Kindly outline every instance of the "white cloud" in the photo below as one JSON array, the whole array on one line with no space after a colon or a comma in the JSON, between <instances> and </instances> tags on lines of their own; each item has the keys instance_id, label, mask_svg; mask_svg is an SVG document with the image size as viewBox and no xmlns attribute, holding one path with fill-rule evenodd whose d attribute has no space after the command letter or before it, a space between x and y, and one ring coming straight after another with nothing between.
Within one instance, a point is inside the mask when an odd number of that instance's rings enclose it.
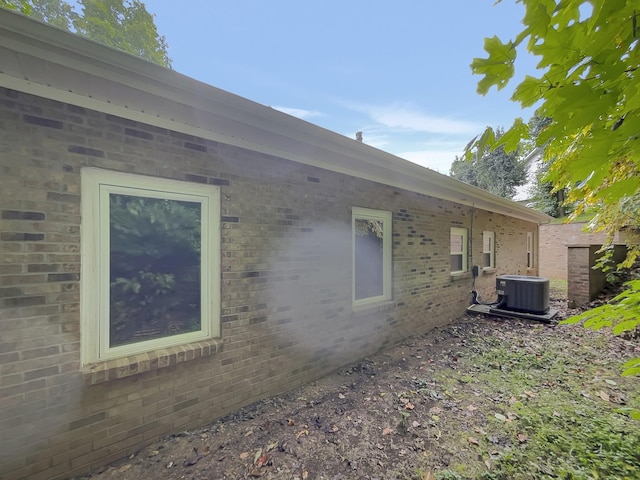
<instances>
[{"instance_id":1,"label":"white cloud","mask_svg":"<svg viewBox=\"0 0 640 480\"><path fill-rule=\"evenodd\" d=\"M472 123L427 115L404 108L390 107L392 108L376 108L369 111L372 118L382 124L392 128L397 128L420 131L431 133L462 134L466 133L471 134L478 131L478 127Z\"/></svg>"},{"instance_id":2,"label":"white cloud","mask_svg":"<svg viewBox=\"0 0 640 480\"><path fill-rule=\"evenodd\" d=\"M426 150L402 152L395 154L399 157L403 158L412 162L439 172L443 174L448 175L452 163L455 159L456 155L460 156L460 150L442 150L435 149L431 150Z\"/></svg>"},{"instance_id":3,"label":"white cloud","mask_svg":"<svg viewBox=\"0 0 640 480\"><path fill-rule=\"evenodd\" d=\"M282 112L296 117L301 119L305 119L324 116L321 112L289 107L279 106L273 106L273 108Z\"/></svg>"},{"instance_id":4,"label":"white cloud","mask_svg":"<svg viewBox=\"0 0 640 480\"><path fill-rule=\"evenodd\" d=\"M406 106L397 104L386 106L363 105L351 104L347 106L352 109L366 114L374 121L388 128L394 129L443 134L462 134L475 135L478 131L482 130L482 126L474 123L462 120L458 120L440 116L432 116Z\"/></svg>"}]
</instances>

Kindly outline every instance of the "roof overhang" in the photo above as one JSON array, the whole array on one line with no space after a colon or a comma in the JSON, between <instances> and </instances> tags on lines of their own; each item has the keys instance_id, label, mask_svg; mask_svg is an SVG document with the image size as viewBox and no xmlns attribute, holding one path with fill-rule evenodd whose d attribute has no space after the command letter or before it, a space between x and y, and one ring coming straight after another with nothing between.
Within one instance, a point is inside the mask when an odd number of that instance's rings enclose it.
<instances>
[{"instance_id":1,"label":"roof overhang","mask_svg":"<svg viewBox=\"0 0 640 480\"><path fill-rule=\"evenodd\" d=\"M536 223L547 223L551 217L367 145L268 107L211 86L150 62L47 25L19 14L0 9L0 86L114 115L144 123L372 181Z\"/></svg>"}]
</instances>

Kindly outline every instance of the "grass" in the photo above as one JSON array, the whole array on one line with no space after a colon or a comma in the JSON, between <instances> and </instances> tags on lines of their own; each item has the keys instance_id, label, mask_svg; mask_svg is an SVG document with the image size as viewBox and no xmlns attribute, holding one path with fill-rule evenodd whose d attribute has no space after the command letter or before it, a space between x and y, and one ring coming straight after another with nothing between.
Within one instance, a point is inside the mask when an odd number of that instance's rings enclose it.
<instances>
[{"instance_id":1,"label":"grass","mask_svg":"<svg viewBox=\"0 0 640 480\"><path fill-rule=\"evenodd\" d=\"M550 299L567 299L567 288L568 283L567 280L561 279L550 279Z\"/></svg>"},{"instance_id":2,"label":"grass","mask_svg":"<svg viewBox=\"0 0 640 480\"><path fill-rule=\"evenodd\" d=\"M485 417L482 426L464 434L466 443L472 443L480 462L470 463L468 459L436 474L437 479L525 480L554 478L578 480L599 479L640 479L640 424L630 430L630 420L618 410L618 404L626 401L626 397L615 398L620 380L618 372L605 362L589 355L589 351L603 348L603 338L596 335L585 335L578 348L570 348L572 341L562 342L552 350L530 338L515 345L491 340L485 348L464 360L474 371L473 395L468 398L473 403L473 396L492 399L490 404L475 403L480 406L476 414ZM462 380L455 370L446 372L440 379L451 387ZM635 380L635 394L639 392L636 378Z\"/></svg>"}]
</instances>

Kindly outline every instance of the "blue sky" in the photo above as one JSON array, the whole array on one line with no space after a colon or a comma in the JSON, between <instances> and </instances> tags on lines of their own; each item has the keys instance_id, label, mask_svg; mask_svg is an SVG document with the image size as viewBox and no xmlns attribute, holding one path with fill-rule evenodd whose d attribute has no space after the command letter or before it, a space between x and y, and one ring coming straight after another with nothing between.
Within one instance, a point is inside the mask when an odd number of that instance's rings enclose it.
<instances>
[{"instance_id":1,"label":"blue sky","mask_svg":"<svg viewBox=\"0 0 640 480\"><path fill-rule=\"evenodd\" d=\"M524 7L510 0L494 5L494 0L386 0L190 0L179 5L170 0L146 0L147 10L154 14L159 32L167 38L174 69L183 74L265 105L271 106L348 137L355 138L355 132L362 131L365 143L446 174L455 156L461 154L465 145L487 125L509 127L515 117L529 118L532 113L509 100L517 81L498 93L494 88L485 98L476 93L477 76L472 75L469 66L474 57L483 56L484 37L497 35L505 41L520 31ZM521 53L515 80L534 71L534 60Z\"/></svg>"}]
</instances>

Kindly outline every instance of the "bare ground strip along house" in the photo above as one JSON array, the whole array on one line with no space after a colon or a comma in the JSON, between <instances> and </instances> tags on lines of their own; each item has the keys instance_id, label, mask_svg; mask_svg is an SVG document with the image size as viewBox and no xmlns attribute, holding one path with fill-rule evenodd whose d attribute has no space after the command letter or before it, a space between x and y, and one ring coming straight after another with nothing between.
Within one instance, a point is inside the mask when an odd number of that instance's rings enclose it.
<instances>
[{"instance_id":1,"label":"bare ground strip along house","mask_svg":"<svg viewBox=\"0 0 640 480\"><path fill-rule=\"evenodd\" d=\"M239 407L319 377L339 367L460 316L469 304L473 264L482 267L477 283L481 294L490 297L498 274L537 274L537 225L547 217L512 202L491 195L371 147L149 63L11 13L0 11L0 478L65 478L121 458L162 435L201 425Z\"/></svg>"}]
</instances>

